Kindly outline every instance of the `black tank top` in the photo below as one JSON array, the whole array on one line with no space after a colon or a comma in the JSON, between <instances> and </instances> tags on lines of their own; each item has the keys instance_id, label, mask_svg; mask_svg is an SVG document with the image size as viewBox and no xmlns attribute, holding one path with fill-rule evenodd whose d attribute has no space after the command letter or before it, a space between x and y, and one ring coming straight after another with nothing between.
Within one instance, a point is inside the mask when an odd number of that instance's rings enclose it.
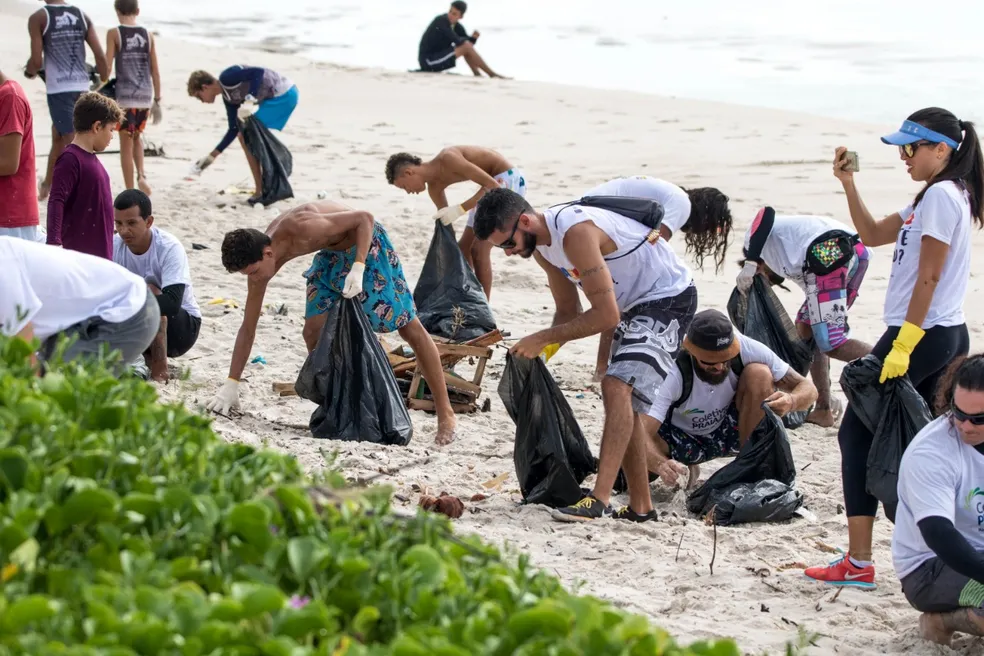
<instances>
[{"instance_id":1,"label":"black tank top","mask_svg":"<svg viewBox=\"0 0 984 656\"><path fill-rule=\"evenodd\" d=\"M85 39L89 28L81 9L70 5L46 5L47 24L42 36L44 59L45 81L48 94L88 91L90 87L90 80L85 61Z\"/></svg>"},{"instance_id":2,"label":"black tank top","mask_svg":"<svg viewBox=\"0 0 984 656\"><path fill-rule=\"evenodd\" d=\"M145 27L119 25L118 30L120 45L115 57L116 79L115 93L118 104L123 108L146 109L151 107L153 100L153 85L150 60L151 37Z\"/></svg>"}]
</instances>

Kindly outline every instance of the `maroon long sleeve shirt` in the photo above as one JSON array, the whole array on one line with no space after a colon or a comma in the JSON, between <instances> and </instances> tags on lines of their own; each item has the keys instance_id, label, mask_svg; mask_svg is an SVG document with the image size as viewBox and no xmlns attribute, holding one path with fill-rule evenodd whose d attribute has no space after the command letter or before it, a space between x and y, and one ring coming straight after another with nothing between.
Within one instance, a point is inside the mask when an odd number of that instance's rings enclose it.
<instances>
[{"instance_id":1,"label":"maroon long sleeve shirt","mask_svg":"<svg viewBox=\"0 0 984 656\"><path fill-rule=\"evenodd\" d=\"M108 173L96 155L70 143L59 157L55 164L47 209L47 243L112 260L113 214L113 200Z\"/></svg>"}]
</instances>

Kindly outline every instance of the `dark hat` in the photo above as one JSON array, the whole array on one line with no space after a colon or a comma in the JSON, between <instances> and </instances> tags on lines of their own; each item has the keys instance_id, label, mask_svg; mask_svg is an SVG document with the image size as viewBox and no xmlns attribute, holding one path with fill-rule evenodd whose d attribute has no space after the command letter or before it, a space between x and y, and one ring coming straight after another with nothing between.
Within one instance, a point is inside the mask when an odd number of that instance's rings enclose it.
<instances>
[{"instance_id":1,"label":"dark hat","mask_svg":"<svg viewBox=\"0 0 984 656\"><path fill-rule=\"evenodd\" d=\"M708 309L696 314L684 338L683 346L692 356L701 361L709 363L721 363L729 361L740 353L740 342L736 339L734 329L729 318L718 310Z\"/></svg>"}]
</instances>

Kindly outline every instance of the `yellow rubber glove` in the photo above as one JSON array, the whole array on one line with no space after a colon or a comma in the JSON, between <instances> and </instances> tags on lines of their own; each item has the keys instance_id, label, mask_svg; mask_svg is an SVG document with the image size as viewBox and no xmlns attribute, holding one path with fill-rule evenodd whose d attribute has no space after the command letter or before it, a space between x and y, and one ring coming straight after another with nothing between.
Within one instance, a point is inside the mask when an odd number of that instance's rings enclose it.
<instances>
[{"instance_id":1,"label":"yellow rubber glove","mask_svg":"<svg viewBox=\"0 0 984 656\"><path fill-rule=\"evenodd\" d=\"M906 374L910 363L910 355L925 333L921 328L905 321L893 343L893 348L885 358L881 372L879 382L883 383L888 379L900 377Z\"/></svg>"},{"instance_id":2,"label":"yellow rubber glove","mask_svg":"<svg viewBox=\"0 0 984 656\"><path fill-rule=\"evenodd\" d=\"M547 345L541 352L541 355L544 359L545 362L549 362L549 361L556 353L560 349L560 344L556 343Z\"/></svg>"}]
</instances>

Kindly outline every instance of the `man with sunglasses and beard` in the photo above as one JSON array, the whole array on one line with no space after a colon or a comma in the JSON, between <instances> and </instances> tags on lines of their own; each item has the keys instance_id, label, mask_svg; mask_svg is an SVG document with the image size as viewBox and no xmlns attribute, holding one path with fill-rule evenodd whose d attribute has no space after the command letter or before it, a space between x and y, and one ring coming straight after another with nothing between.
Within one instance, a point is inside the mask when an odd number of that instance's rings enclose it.
<instances>
[{"instance_id":1,"label":"man with sunglasses and beard","mask_svg":"<svg viewBox=\"0 0 984 656\"><path fill-rule=\"evenodd\" d=\"M605 416L598 471L593 492L571 506L555 511L554 518L561 521L588 521L608 516L639 522L655 520L646 471L646 444L649 438L642 421L673 364L683 336L696 311L697 294L690 271L655 230L631 218L604 209L572 203L536 212L519 193L503 188L489 190L478 203L474 223L475 236L503 249L508 256L532 257L545 271L556 308L552 327L524 337L511 349L515 355L537 358L547 347L595 335L615 327L608 368L601 383ZM613 513L609 501L620 466L624 471L629 487L629 506ZM581 288L591 305L587 311L582 310L577 288Z\"/></svg>"},{"instance_id":2,"label":"man with sunglasses and beard","mask_svg":"<svg viewBox=\"0 0 984 656\"><path fill-rule=\"evenodd\" d=\"M727 316L719 311L710 309L698 313L688 329L676 367L669 371L644 422L652 435L647 458L649 471L659 475L665 484L675 487L680 476L689 470L688 490L699 480L699 464L713 459L736 455L764 417L764 404L779 416L809 408L818 397L814 384L794 370L767 346L736 331Z\"/></svg>"}]
</instances>

